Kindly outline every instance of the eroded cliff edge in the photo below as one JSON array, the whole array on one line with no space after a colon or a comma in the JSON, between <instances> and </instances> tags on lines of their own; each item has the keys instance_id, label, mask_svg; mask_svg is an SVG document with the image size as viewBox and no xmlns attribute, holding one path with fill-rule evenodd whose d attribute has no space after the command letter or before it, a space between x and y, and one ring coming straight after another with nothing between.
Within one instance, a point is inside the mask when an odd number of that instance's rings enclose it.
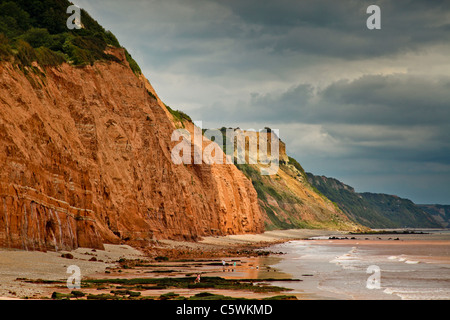
<instances>
[{"instance_id":1,"label":"eroded cliff edge","mask_svg":"<svg viewBox=\"0 0 450 320\"><path fill-rule=\"evenodd\" d=\"M201 236L263 232L263 220L256 193L250 181L233 165L175 165L171 160L171 150L176 143L171 141L172 132L176 128L167 110L155 94L149 83L143 76L137 77L125 63L99 61L91 66L75 67L64 63L57 67L43 67L36 65L20 69L7 62L0 63L0 246L33 250L54 250L87 247L101 248L104 243L118 243L124 241L139 243L162 238L191 240Z\"/></svg>"}]
</instances>

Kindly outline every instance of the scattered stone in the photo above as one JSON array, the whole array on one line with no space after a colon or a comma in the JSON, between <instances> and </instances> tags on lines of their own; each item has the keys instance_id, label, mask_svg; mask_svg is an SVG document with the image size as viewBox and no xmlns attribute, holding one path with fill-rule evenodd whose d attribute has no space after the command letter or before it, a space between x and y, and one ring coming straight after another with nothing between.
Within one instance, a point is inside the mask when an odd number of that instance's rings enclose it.
<instances>
[{"instance_id":1,"label":"scattered stone","mask_svg":"<svg viewBox=\"0 0 450 320\"><path fill-rule=\"evenodd\" d=\"M75 290L71 292L72 296L77 297L75 298L84 297L86 294L80 291L75 291Z\"/></svg>"},{"instance_id":2,"label":"scattered stone","mask_svg":"<svg viewBox=\"0 0 450 320\"><path fill-rule=\"evenodd\" d=\"M162 261L168 261L169 259L168 257L164 256L158 256L154 259L159 262Z\"/></svg>"},{"instance_id":3,"label":"scattered stone","mask_svg":"<svg viewBox=\"0 0 450 320\"><path fill-rule=\"evenodd\" d=\"M162 300L169 300L180 296L180 295L173 292L170 292L160 295L159 299Z\"/></svg>"},{"instance_id":4,"label":"scattered stone","mask_svg":"<svg viewBox=\"0 0 450 320\"><path fill-rule=\"evenodd\" d=\"M73 296L70 294L65 294L57 292L53 292L51 298L55 300L71 300L69 299Z\"/></svg>"}]
</instances>

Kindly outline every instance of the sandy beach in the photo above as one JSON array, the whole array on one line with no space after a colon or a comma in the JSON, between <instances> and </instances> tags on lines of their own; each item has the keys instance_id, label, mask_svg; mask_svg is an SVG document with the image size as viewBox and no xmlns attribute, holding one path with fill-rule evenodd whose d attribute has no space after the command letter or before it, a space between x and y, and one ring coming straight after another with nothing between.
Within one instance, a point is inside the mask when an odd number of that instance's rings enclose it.
<instances>
[{"instance_id":1,"label":"sandy beach","mask_svg":"<svg viewBox=\"0 0 450 320\"><path fill-rule=\"evenodd\" d=\"M0 249L0 299L49 299L53 292L69 293L66 283L71 274L67 272L69 266L74 265L80 268L82 280L89 279L152 277L182 276L200 274L210 276L216 276L230 279L239 278L289 278L287 274L277 272L269 266L277 262L278 257L269 257L262 250L267 246L292 240L306 239L315 236L326 236L340 233L335 231L301 229L297 230L269 231L261 234L235 235L220 237L207 237L197 242L190 242L163 240L155 242L151 247L138 249L125 245L105 245L105 250L99 250L83 248L68 252L44 252ZM249 291L223 290L207 290L213 293L236 297L257 298L273 296L273 293L257 293ZM177 294L189 296L206 290L177 289ZM152 290L151 295L157 296L174 290ZM140 261L140 265L148 265L152 262L152 267L140 267L132 261ZM220 264L222 260L232 267L223 268ZM200 262L196 265L192 263L192 258ZM170 268L163 267L170 261ZM95 288L89 291L103 292ZM162 257L167 260L157 261ZM183 263L182 259L191 260Z\"/></svg>"},{"instance_id":2,"label":"sandy beach","mask_svg":"<svg viewBox=\"0 0 450 320\"><path fill-rule=\"evenodd\" d=\"M57 293L59 298L71 298L72 289L67 288L68 267L74 265L80 268L83 296L77 298L84 299L88 297L106 299L132 297L153 299L196 298L206 294L218 297L261 299L277 297L306 300L353 299L446 299L450 297L450 232L434 232L422 234L369 234L352 235L337 231L301 229L297 230L269 231L261 234L235 235L220 237L206 237L197 242L162 240L156 241L149 247L136 249L128 245L115 245L105 244L105 250L81 248L68 252L42 252L4 249L0 250L0 299L51 299ZM366 289L367 269L370 265L378 265L383 279L379 290ZM194 279L200 275L200 282L196 284Z\"/></svg>"}]
</instances>

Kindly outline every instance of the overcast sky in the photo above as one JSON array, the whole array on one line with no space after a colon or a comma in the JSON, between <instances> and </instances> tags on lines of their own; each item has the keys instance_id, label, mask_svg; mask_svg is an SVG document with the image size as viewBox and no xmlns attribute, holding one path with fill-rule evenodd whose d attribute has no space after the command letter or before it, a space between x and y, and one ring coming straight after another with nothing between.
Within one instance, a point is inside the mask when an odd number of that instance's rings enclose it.
<instances>
[{"instance_id":1,"label":"overcast sky","mask_svg":"<svg viewBox=\"0 0 450 320\"><path fill-rule=\"evenodd\" d=\"M411 199L417 203L450 203L450 0L386 0L382 1L334 0L280 0L272 1L250 0L127 0L75 0L74 3L87 10L97 21L116 35L122 45L128 49L165 103L190 115L192 119L202 121L205 128L230 127L261 129L267 126L280 130L281 139L287 143L287 153L297 159L308 172L336 178L362 192L388 193ZM377 4L381 9L381 30L370 30L366 28L367 6Z\"/></svg>"}]
</instances>

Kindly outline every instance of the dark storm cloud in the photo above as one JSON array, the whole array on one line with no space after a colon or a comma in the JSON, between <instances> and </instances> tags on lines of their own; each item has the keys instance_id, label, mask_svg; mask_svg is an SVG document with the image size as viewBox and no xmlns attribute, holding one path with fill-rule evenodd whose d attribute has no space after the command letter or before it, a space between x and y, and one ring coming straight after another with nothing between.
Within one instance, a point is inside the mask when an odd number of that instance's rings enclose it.
<instances>
[{"instance_id":1,"label":"dark storm cloud","mask_svg":"<svg viewBox=\"0 0 450 320\"><path fill-rule=\"evenodd\" d=\"M446 43L450 40L450 26L447 15L450 9L450 1L397 0L389 1L341 0L337 1L325 0L306 1L292 0L263 1L253 0L210 1L206 0L173 1L97 1L93 2L105 3L104 7L111 12L107 27L120 34L122 42L133 44L133 48L149 51L147 58L157 68L162 68L177 62L185 61L186 70L207 75L212 73L219 74L230 68L245 71L265 67L264 63L283 58L287 55L302 54L326 57L335 57L348 60L389 55L419 49L426 45ZM371 32L366 29L366 8L372 4L377 4L381 7L382 29ZM202 62L190 62L188 58L199 58ZM89 1L80 0L79 3L93 5ZM226 53L226 59L219 53Z\"/></svg>"},{"instance_id":2,"label":"dark storm cloud","mask_svg":"<svg viewBox=\"0 0 450 320\"><path fill-rule=\"evenodd\" d=\"M263 2L256 0L248 1L231 1L223 2L224 6L229 6L238 17L247 24L259 26L260 39L271 39L272 43L267 45L273 48L274 53L287 52L304 52L312 54L352 59L359 57L374 56L396 53L407 50L416 49L425 44L444 43L450 39L448 18L447 14L450 9L450 1L399 0L395 1L355 1L351 0L331 1L327 0L309 1L288 0ZM367 32L366 23L368 16L365 9L372 4L377 4L381 7L382 29L375 32Z\"/></svg>"},{"instance_id":3,"label":"dark storm cloud","mask_svg":"<svg viewBox=\"0 0 450 320\"><path fill-rule=\"evenodd\" d=\"M319 102L317 117L326 121L370 124L401 125L434 125L447 124L450 117L450 78L434 79L425 79L418 76L400 75L390 75L386 76L374 75L368 75L351 82L343 80L328 86L321 94L322 98Z\"/></svg>"},{"instance_id":4,"label":"dark storm cloud","mask_svg":"<svg viewBox=\"0 0 450 320\"><path fill-rule=\"evenodd\" d=\"M244 113L240 105L233 116L239 114L247 120L256 119L263 121L298 122L330 124L354 124L407 126L422 125L429 125L436 126L449 124L450 115L450 77L445 77L429 79L405 74L395 74L391 75L367 75L352 81L342 80L333 83L314 94L312 86L307 84L303 84L281 93L259 94L253 94L250 99L249 105Z\"/></svg>"},{"instance_id":5,"label":"dark storm cloud","mask_svg":"<svg viewBox=\"0 0 450 320\"><path fill-rule=\"evenodd\" d=\"M321 125L331 139L345 148L345 155L337 154L339 158L376 159L382 161L390 161L407 162L412 160L423 163L450 164L450 78L446 77L427 79L405 74L383 75L367 75L352 81L343 80L338 81L315 93L310 85L300 85L279 94L253 95L247 107L237 106L234 112L229 114L229 118L238 118L244 121L257 121L261 123L271 123L281 125L288 123L299 123Z\"/></svg>"},{"instance_id":6,"label":"dark storm cloud","mask_svg":"<svg viewBox=\"0 0 450 320\"><path fill-rule=\"evenodd\" d=\"M256 70L279 67L282 60L293 55L308 55L319 57L351 60L392 55L420 49L424 46L449 42L450 38L449 26L446 15L450 9L450 1L378 1L382 11L382 29L370 33L365 26L368 15L364 10L374 1L354 1L350 0L332 1L327 0L313 1L286 0L280 1L206 1L197 0L188 2L172 1L166 9L168 17L166 21L152 15L148 24L153 27L143 29L142 37L152 40L136 44L143 51L149 51L148 58L154 67L160 69L180 62L185 70L179 72L190 72L204 76L216 76L234 70L249 72ZM157 1L149 3L148 10L158 10ZM207 9L204 3L214 4L214 9ZM187 7L194 9L191 11L183 10ZM297 61L283 64L302 63Z\"/></svg>"}]
</instances>

